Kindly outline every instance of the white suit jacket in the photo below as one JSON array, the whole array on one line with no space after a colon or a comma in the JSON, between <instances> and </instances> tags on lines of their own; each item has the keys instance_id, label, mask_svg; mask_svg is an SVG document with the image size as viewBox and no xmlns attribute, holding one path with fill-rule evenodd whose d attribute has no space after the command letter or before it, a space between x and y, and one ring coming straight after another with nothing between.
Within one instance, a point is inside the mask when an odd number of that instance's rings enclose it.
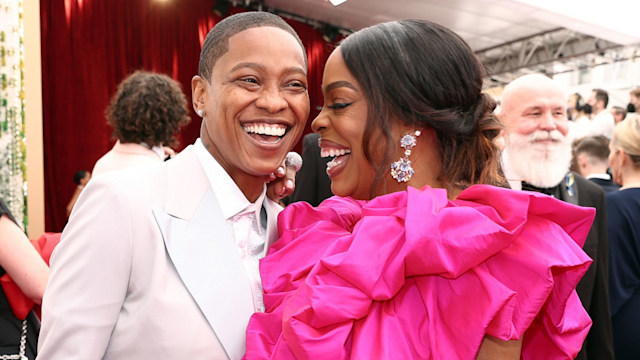
<instances>
[{"instance_id":1,"label":"white suit jacket","mask_svg":"<svg viewBox=\"0 0 640 360\"><path fill-rule=\"evenodd\" d=\"M143 168L112 172L92 180L82 193L51 259L51 275L44 295L38 359L239 359L245 352L246 327L254 309L250 284L236 247L204 170L191 145L170 161ZM281 207L267 198L265 203L268 219L266 249L277 237L277 215Z\"/></svg>"},{"instance_id":2,"label":"white suit jacket","mask_svg":"<svg viewBox=\"0 0 640 360\"><path fill-rule=\"evenodd\" d=\"M101 157L96 163L92 171L92 176L94 177L104 173L121 169L132 166L143 166L149 164L162 162L162 160L158 154L143 145L134 143L121 143L117 141L111 150Z\"/></svg>"}]
</instances>

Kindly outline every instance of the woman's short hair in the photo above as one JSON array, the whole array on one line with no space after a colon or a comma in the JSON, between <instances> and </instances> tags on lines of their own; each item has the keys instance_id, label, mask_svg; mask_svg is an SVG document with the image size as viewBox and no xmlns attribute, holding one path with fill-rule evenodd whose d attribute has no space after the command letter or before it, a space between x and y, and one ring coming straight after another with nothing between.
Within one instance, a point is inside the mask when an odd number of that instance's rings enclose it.
<instances>
[{"instance_id":1,"label":"woman's short hair","mask_svg":"<svg viewBox=\"0 0 640 360\"><path fill-rule=\"evenodd\" d=\"M634 114L629 116L615 126L612 138L612 144L614 148L622 149L632 160L636 167L640 167L640 115Z\"/></svg>"},{"instance_id":2,"label":"woman's short hair","mask_svg":"<svg viewBox=\"0 0 640 360\"><path fill-rule=\"evenodd\" d=\"M181 128L191 120L187 111L187 101L179 83L165 75L156 73L141 71L136 71L121 82L106 111L107 122L113 129L113 137L124 143L145 143L151 146L165 145L169 146L178 144L175 137Z\"/></svg>"},{"instance_id":3,"label":"woman's short hair","mask_svg":"<svg viewBox=\"0 0 640 360\"><path fill-rule=\"evenodd\" d=\"M345 39L341 44L342 55L350 71L360 84L368 100L368 113L364 136L364 152L367 158L377 170L376 181L380 181L390 162L396 146L391 135L391 123L397 118L406 125L418 128L430 127L434 129L440 142L440 152L442 167L439 177L450 189L454 187L463 188L473 184L482 183L505 186L505 181L501 173L499 159L500 151L493 140L498 136L502 127L492 113L496 103L489 95L482 93L483 80L485 73L483 66L463 39L445 27L425 20L405 20L379 24L359 31ZM379 146L373 136L380 128L386 139L386 152L381 162L376 163L371 155L373 146Z\"/></svg>"}]
</instances>

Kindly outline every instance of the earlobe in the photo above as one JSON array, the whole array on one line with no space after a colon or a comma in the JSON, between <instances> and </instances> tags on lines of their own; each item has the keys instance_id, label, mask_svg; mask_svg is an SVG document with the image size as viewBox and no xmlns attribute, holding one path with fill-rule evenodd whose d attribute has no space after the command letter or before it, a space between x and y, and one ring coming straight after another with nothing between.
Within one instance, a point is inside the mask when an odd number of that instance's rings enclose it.
<instances>
[{"instance_id":1,"label":"earlobe","mask_svg":"<svg viewBox=\"0 0 640 360\"><path fill-rule=\"evenodd\" d=\"M197 75L192 78L191 86L192 88L192 103L193 107L196 112L205 108L205 103L206 87L204 83L204 79Z\"/></svg>"}]
</instances>

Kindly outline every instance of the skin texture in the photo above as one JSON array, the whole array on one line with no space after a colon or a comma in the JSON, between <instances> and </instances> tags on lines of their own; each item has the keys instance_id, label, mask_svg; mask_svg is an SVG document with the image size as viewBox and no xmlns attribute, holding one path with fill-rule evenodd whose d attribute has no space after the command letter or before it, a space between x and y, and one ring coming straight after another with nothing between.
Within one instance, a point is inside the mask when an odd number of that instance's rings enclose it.
<instances>
[{"instance_id":1,"label":"skin texture","mask_svg":"<svg viewBox=\"0 0 640 360\"><path fill-rule=\"evenodd\" d=\"M325 102L323 109L313 122L312 127L315 132L321 133L321 148L348 149L351 153L342 157L343 165L328 171L332 184L332 191L335 195L351 197L357 199L370 199L378 195L405 190L408 185L419 188L429 185L433 187L444 187L435 177L440 171L441 165L437 150L438 142L433 129L423 129L410 158L414 165L415 174L408 183L399 183L392 178L389 171L385 176L385 182L376 189L372 189L372 180L375 176L376 169L365 157L363 147L363 137L367 116L367 101L358 82L349 71L338 47L328 58L323 77L323 91ZM391 126L396 145L405 133L415 133L416 129L405 126L398 120ZM403 150L398 146L392 158L394 162L404 155ZM372 158L382 158L383 154L373 151ZM382 164L387 169L391 164ZM377 134L382 142L382 134Z\"/></svg>"},{"instance_id":2,"label":"skin texture","mask_svg":"<svg viewBox=\"0 0 640 360\"><path fill-rule=\"evenodd\" d=\"M555 85L551 79L541 75L530 75L514 80L503 93L503 106L500 113L500 119L507 126L508 131L517 133L521 135L528 135L537 130L549 131L557 130L565 137L568 133L568 121L565 109L565 100L563 92Z\"/></svg>"},{"instance_id":3,"label":"skin texture","mask_svg":"<svg viewBox=\"0 0 640 360\"><path fill-rule=\"evenodd\" d=\"M0 265L6 271L23 293L37 304L41 304L43 295L49 274L49 268L32 245L29 240L19 227L5 215L0 216Z\"/></svg>"},{"instance_id":4,"label":"skin texture","mask_svg":"<svg viewBox=\"0 0 640 360\"><path fill-rule=\"evenodd\" d=\"M350 149L351 153L343 156L344 160L343 165L328 173L331 179L333 193L340 196L349 196L359 199L367 199L370 195L371 180L375 175L375 171L365 157L362 145L363 135L367 114L367 101L358 83L348 70L339 49L331 54L325 67L322 86L325 104L321 112L313 122L312 127L314 131L320 132L323 146L330 145L336 148Z\"/></svg>"},{"instance_id":5,"label":"skin texture","mask_svg":"<svg viewBox=\"0 0 640 360\"><path fill-rule=\"evenodd\" d=\"M608 164L612 171L612 177L613 181L621 185L623 189L636 187L640 187L640 168L634 164L630 156L622 149L616 146L615 145L615 134L609 145L610 153L608 160Z\"/></svg>"},{"instance_id":6,"label":"skin texture","mask_svg":"<svg viewBox=\"0 0 640 360\"><path fill-rule=\"evenodd\" d=\"M193 104L196 111L203 110L204 114L201 131L201 139L206 148L234 180L249 201L255 201L262 191L263 184L269 181L270 175L281 165L287 153L300 138L309 112L309 100L307 90L307 71L302 50L294 37L285 31L274 27L259 27L245 30L229 37L229 50L219 58L213 68L211 79L204 79L196 75L192 81ZM265 141L247 133L244 128L250 124L276 124L287 127L285 135L277 142Z\"/></svg>"}]
</instances>

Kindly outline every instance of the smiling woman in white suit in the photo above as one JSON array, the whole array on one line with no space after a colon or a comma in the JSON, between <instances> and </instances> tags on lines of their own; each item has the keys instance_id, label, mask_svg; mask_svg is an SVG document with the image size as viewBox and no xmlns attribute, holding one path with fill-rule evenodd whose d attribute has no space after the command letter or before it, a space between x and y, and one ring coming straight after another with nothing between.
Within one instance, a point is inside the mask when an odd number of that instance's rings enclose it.
<instances>
[{"instance_id":1,"label":"smiling woman in white suit","mask_svg":"<svg viewBox=\"0 0 640 360\"><path fill-rule=\"evenodd\" d=\"M276 237L276 217L281 208L265 196L266 182L301 135L308 115L307 64L304 47L293 29L280 18L272 14L250 12L232 16L217 24L208 35L201 53L199 73L192 81L193 107L203 119L200 138L172 160L142 168L112 172L91 181L81 195L51 261L51 275L43 302L42 330L39 345L39 359L240 359L245 352L245 328L252 313L263 309L258 263Z\"/></svg>"}]
</instances>

